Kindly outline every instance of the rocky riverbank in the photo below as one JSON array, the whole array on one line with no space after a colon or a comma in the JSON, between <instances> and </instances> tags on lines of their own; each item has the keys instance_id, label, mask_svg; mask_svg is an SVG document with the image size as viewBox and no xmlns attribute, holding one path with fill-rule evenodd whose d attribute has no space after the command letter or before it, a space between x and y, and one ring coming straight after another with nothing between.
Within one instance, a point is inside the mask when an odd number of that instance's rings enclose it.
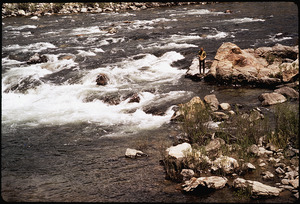
<instances>
[{"instance_id":1,"label":"rocky riverbank","mask_svg":"<svg viewBox=\"0 0 300 204\"><path fill-rule=\"evenodd\" d=\"M151 8L160 7L166 7L186 5L195 4L202 4L213 3L211 2L164 2L166 3L160 2L122 2L118 3L101 2L97 3L2 3L2 18L16 16L39 16L57 14L82 13L92 13L113 12L117 12L129 10L143 10Z\"/></svg>"},{"instance_id":2,"label":"rocky riverbank","mask_svg":"<svg viewBox=\"0 0 300 204\"><path fill-rule=\"evenodd\" d=\"M281 196L283 191L289 191L294 197L299 198L299 153L298 138L299 108L297 104L290 101L299 101L299 81L298 46L292 47L279 45L254 49L247 49L243 50L233 43L223 43L218 50L207 74L199 76L197 58L194 59L186 75L191 78L200 80L204 77L206 81L223 84L255 85L273 88L273 93L264 93L256 97L262 107L267 106L275 119L275 124L271 125L269 116L265 116L261 108L257 107L250 110L244 110L240 104L230 104L225 101L220 103L215 94L206 95L202 101L199 97L195 97L185 104L179 104L172 118L173 121L182 127L183 133L177 136L175 144L166 149L166 154L162 162L165 168L167 178L182 183L182 191L186 193L207 193L227 187L231 189L233 193L252 199Z\"/></svg>"}]
</instances>

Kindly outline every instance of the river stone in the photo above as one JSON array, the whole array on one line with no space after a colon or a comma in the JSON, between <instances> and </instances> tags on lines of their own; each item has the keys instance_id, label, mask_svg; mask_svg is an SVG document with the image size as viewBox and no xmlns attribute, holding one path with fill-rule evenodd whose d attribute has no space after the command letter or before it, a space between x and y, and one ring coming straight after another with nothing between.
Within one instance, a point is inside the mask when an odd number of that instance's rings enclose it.
<instances>
[{"instance_id":1,"label":"river stone","mask_svg":"<svg viewBox=\"0 0 300 204\"><path fill-rule=\"evenodd\" d=\"M219 169L223 171L224 173L229 174L234 172L239 166L237 160L231 157L226 156L222 156L213 161L211 169L214 171L217 171Z\"/></svg>"},{"instance_id":2,"label":"river stone","mask_svg":"<svg viewBox=\"0 0 300 204\"><path fill-rule=\"evenodd\" d=\"M127 147L125 154L125 156L131 158L135 158L141 156L146 156L146 154L139 150L128 148Z\"/></svg>"},{"instance_id":3,"label":"river stone","mask_svg":"<svg viewBox=\"0 0 300 204\"><path fill-rule=\"evenodd\" d=\"M204 187L210 189L219 189L224 188L227 182L227 178L223 177L215 176L211 176L209 177L198 177L200 178L193 177L189 180L185 182L186 183L182 185L184 191L187 192L191 192L195 190L198 186Z\"/></svg>"},{"instance_id":4,"label":"river stone","mask_svg":"<svg viewBox=\"0 0 300 204\"><path fill-rule=\"evenodd\" d=\"M255 170L256 168L254 165L248 162L249 163L245 163L242 165L242 169L247 171L251 170Z\"/></svg>"},{"instance_id":5,"label":"river stone","mask_svg":"<svg viewBox=\"0 0 300 204\"><path fill-rule=\"evenodd\" d=\"M180 144L175 146L172 146L170 147L166 150L169 156L174 157L177 159L185 157L187 153L191 153L192 152L192 148L190 144L185 142L185 143Z\"/></svg>"},{"instance_id":6,"label":"river stone","mask_svg":"<svg viewBox=\"0 0 300 204\"><path fill-rule=\"evenodd\" d=\"M228 120L229 118L229 116L225 113L217 111L218 112L214 112L213 115L216 119L221 120Z\"/></svg>"},{"instance_id":7,"label":"river stone","mask_svg":"<svg viewBox=\"0 0 300 204\"><path fill-rule=\"evenodd\" d=\"M222 110L229 110L231 107L229 103L222 103L220 104L219 105Z\"/></svg>"},{"instance_id":8,"label":"river stone","mask_svg":"<svg viewBox=\"0 0 300 204\"><path fill-rule=\"evenodd\" d=\"M279 196L279 195L282 190L282 189L274 187L261 183L257 181L246 180L241 178L238 178L233 181L233 187L239 189L245 189L250 188L251 197L255 198L262 197Z\"/></svg>"},{"instance_id":9,"label":"river stone","mask_svg":"<svg viewBox=\"0 0 300 204\"><path fill-rule=\"evenodd\" d=\"M274 178L274 174L273 174L269 171L265 171L261 173L263 176L262 178L266 180L269 180Z\"/></svg>"},{"instance_id":10,"label":"river stone","mask_svg":"<svg viewBox=\"0 0 300 204\"><path fill-rule=\"evenodd\" d=\"M283 95L275 92L271 93L264 93L259 96L259 100L261 101L263 106L275 105L276 104L286 102L287 100Z\"/></svg>"},{"instance_id":11,"label":"river stone","mask_svg":"<svg viewBox=\"0 0 300 204\"><path fill-rule=\"evenodd\" d=\"M213 111L214 111L218 110L219 102L215 94L210 94L212 95L206 95L204 98L204 102L208 104Z\"/></svg>"}]
</instances>

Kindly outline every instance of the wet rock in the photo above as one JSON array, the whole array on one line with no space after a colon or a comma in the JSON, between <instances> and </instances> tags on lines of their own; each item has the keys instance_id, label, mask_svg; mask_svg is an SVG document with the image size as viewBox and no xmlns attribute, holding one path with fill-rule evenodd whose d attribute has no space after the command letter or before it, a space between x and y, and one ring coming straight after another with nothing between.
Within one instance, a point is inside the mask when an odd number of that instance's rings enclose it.
<instances>
[{"instance_id":1,"label":"wet rock","mask_svg":"<svg viewBox=\"0 0 300 204\"><path fill-rule=\"evenodd\" d=\"M233 173L239 166L237 160L231 157L226 156L222 156L213 161L211 169L214 171L220 170L227 174Z\"/></svg>"},{"instance_id":2,"label":"wet rock","mask_svg":"<svg viewBox=\"0 0 300 204\"><path fill-rule=\"evenodd\" d=\"M142 156L147 156L146 154L141 151L135 149L127 148L125 153L125 157L134 158L136 158Z\"/></svg>"},{"instance_id":3,"label":"wet rock","mask_svg":"<svg viewBox=\"0 0 300 204\"><path fill-rule=\"evenodd\" d=\"M281 94L273 92L274 93L264 93L259 96L259 100L261 101L263 106L268 106L277 104L282 103L287 101L287 99Z\"/></svg>"},{"instance_id":4,"label":"wet rock","mask_svg":"<svg viewBox=\"0 0 300 204\"><path fill-rule=\"evenodd\" d=\"M213 111L214 111L218 110L219 102L215 94L210 94L212 95L206 95L204 98L204 102L208 104Z\"/></svg>"},{"instance_id":5,"label":"wet rock","mask_svg":"<svg viewBox=\"0 0 300 204\"><path fill-rule=\"evenodd\" d=\"M107 75L103 73L101 73L97 76L96 81L97 85L99 85L103 86L108 84L109 79Z\"/></svg>"},{"instance_id":6,"label":"wet rock","mask_svg":"<svg viewBox=\"0 0 300 204\"><path fill-rule=\"evenodd\" d=\"M209 177L198 177L200 178L193 177L189 180L185 182L186 183L182 185L184 191L187 192L191 192L198 188L198 187L202 187L210 189L219 189L224 188L227 182L227 178L223 177L215 176L211 176Z\"/></svg>"},{"instance_id":7,"label":"wet rock","mask_svg":"<svg viewBox=\"0 0 300 204\"><path fill-rule=\"evenodd\" d=\"M188 143L184 143L174 146L170 147L166 150L169 156L174 157L177 159L185 157L187 154L192 152L192 148L190 144Z\"/></svg>"},{"instance_id":8,"label":"wet rock","mask_svg":"<svg viewBox=\"0 0 300 204\"><path fill-rule=\"evenodd\" d=\"M27 64L31 64L44 63L48 61L48 60L47 56L43 55L38 54L40 53L36 53L32 56L31 56L27 62Z\"/></svg>"},{"instance_id":9,"label":"wet rock","mask_svg":"<svg viewBox=\"0 0 300 204\"><path fill-rule=\"evenodd\" d=\"M295 89L288 87L284 87L274 90L274 92L281 94L288 98L293 99L299 99L299 91L298 93Z\"/></svg>"},{"instance_id":10,"label":"wet rock","mask_svg":"<svg viewBox=\"0 0 300 204\"><path fill-rule=\"evenodd\" d=\"M129 99L128 103L139 103L140 102L140 98L138 94L133 94L135 95L131 96L130 101Z\"/></svg>"},{"instance_id":11,"label":"wet rock","mask_svg":"<svg viewBox=\"0 0 300 204\"><path fill-rule=\"evenodd\" d=\"M282 189L274 187L261 183L257 181L246 180L241 178L238 178L233 181L233 187L239 189L250 189L251 197L255 198L262 197L279 196L279 195L282 190Z\"/></svg>"},{"instance_id":12,"label":"wet rock","mask_svg":"<svg viewBox=\"0 0 300 204\"><path fill-rule=\"evenodd\" d=\"M14 84L10 86L6 89L3 91L6 93L11 92L26 93L29 89L33 89L42 84L42 82L34 76L27 76L29 77L22 78L15 84Z\"/></svg>"}]
</instances>

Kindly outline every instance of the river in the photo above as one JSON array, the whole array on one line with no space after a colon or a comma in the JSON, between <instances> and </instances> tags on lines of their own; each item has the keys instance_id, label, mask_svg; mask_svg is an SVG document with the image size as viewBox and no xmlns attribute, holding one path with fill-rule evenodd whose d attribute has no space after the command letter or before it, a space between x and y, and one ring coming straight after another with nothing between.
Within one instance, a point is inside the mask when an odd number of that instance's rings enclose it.
<instances>
[{"instance_id":1,"label":"river","mask_svg":"<svg viewBox=\"0 0 300 204\"><path fill-rule=\"evenodd\" d=\"M179 184L166 180L163 168L159 163L165 149L170 146L180 130L176 124L170 123L174 105L186 102L196 95L201 97L214 92L221 103L241 104L246 108L260 106L258 95L272 90L241 87L224 87L203 82L195 82L183 76L200 47L204 47L210 60L214 58L217 50L223 42L233 42L243 49L274 45L278 43L291 46L298 44L298 6L291 2L233 2L215 4L182 6L115 13L89 13L43 16L37 18L25 17L13 17L2 19L2 89L1 182L2 198L7 201L27 201L144 202L240 202L239 198L232 195L229 188L204 196L187 195L182 193ZM126 148L139 148L150 156L133 160L124 157ZM49 62L37 64L25 64L35 52L48 56ZM109 78L109 83L105 86L97 86L95 81L98 73L105 73ZM293 198L266 199L262 202L294 202ZM130 97L137 93L140 99L139 103L130 103ZM109 28L114 28L116 32L108 32ZM229 9L233 13L224 13Z\"/></svg>"}]
</instances>

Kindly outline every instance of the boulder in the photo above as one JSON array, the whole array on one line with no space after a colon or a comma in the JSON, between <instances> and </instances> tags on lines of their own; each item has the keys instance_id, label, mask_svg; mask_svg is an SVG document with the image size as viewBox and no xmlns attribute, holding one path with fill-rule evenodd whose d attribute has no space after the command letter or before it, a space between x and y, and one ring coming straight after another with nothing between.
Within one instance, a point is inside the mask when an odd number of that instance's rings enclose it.
<instances>
[{"instance_id":1,"label":"boulder","mask_svg":"<svg viewBox=\"0 0 300 204\"><path fill-rule=\"evenodd\" d=\"M296 62L298 51L297 46L292 47L279 45L271 47L266 47L255 49L241 49L236 45L229 42L225 42L218 49L215 57L210 69L209 73L205 76L205 80L212 80L221 83L231 83L261 85L272 86L280 84L282 79L286 82L289 81L299 73L299 65L297 60ZM290 63L282 63L284 58L295 60L294 64Z\"/></svg>"},{"instance_id":2,"label":"boulder","mask_svg":"<svg viewBox=\"0 0 300 204\"><path fill-rule=\"evenodd\" d=\"M280 103L286 102L287 100L283 95L275 92L271 93L264 93L262 94L258 97L260 101L261 101L263 106L267 106L274 105Z\"/></svg>"},{"instance_id":3,"label":"boulder","mask_svg":"<svg viewBox=\"0 0 300 204\"><path fill-rule=\"evenodd\" d=\"M274 90L275 93L281 94L286 97L292 99L299 99L299 91L298 93L295 89L288 87L284 87Z\"/></svg>"},{"instance_id":4,"label":"boulder","mask_svg":"<svg viewBox=\"0 0 300 204\"><path fill-rule=\"evenodd\" d=\"M202 187L210 189L219 189L224 188L227 182L227 178L223 177L215 176L211 176L209 177L198 177L200 178L193 177L189 180L185 182L186 183L182 185L184 191L186 192L190 192L194 191L198 187Z\"/></svg>"},{"instance_id":5,"label":"boulder","mask_svg":"<svg viewBox=\"0 0 300 204\"><path fill-rule=\"evenodd\" d=\"M208 104L213 111L214 111L218 110L219 102L215 94L210 94L212 95L206 95L204 98L204 102Z\"/></svg>"},{"instance_id":6,"label":"boulder","mask_svg":"<svg viewBox=\"0 0 300 204\"><path fill-rule=\"evenodd\" d=\"M242 169L245 171L251 171L256 169L256 168L253 164L249 163L245 163L242 165Z\"/></svg>"},{"instance_id":7,"label":"boulder","mask_svg":"<svg viewBox=\"0 0 300 204\"><path fill-rule=\"evenodd\" d=\"M260 197L264 197L279 196L279 195L282 190L282 189L274 187L261 183L257 181L246 180L241 178L238 178L233 181L233 187L239 189L245 189L243 190L249 189L250 191L251 197L256 198Z\"/></svg>"},{"instance_id":8,"label":"boulder","mask_svg":"<svg viewBox=\"0 0 300 204\"><path fill-rule=\"evenodd\" d=\"M177 159L179 159L185 157L187 154L192 152L192 148L190 144L185 142L185 143L180 144L175 146L172 146L170 147L166 150L169 156L174 157Z\"/></svg>"},{"instance_id":9,"label":"boulder","mask_svg":"<svg viewBox=\"0 0 300 204\"><path fill-rule=\"evenodd\" d=\"M146 154L141 151L135 149L127 148L125 153L125 157L134 158L142 156L147 156Z\"/></svg>"},{"instance_id":10,"label":"boulder","mask_svg":"<svg viewBox=\"0 0 300 204\"><path fill-rule=\"evenodd\" d=\"M96 81L97 85L101 85L102 86L107 85L107 84L109 80L108 76L106 74L102 73L101 73L97 76Z\"/></svg>"},{"instance_id":11,"label":"boulder","mask_svg":"<svg viewBox=\"0 0 300 204\"><path fill-rule=\"evenodd\" d=\"M231 157L225 156L221 156L212 162L212 167L210 168L214 171L220 170L227 174L233 173L239 166L237 160Z\"/></svg>"},{"instance_id":12,"label":"boulder","mask_svg":"<svg viewBox=\"0 0 300 204\"><path fill-rule=\"evenodd\" d=\"M27 62L27 64L31 64L44 63L48 61L48 60L47 56L43 55L38 54L40 53L36 53L32 56L31 56Z\"/></svg>"}]
</instances>

